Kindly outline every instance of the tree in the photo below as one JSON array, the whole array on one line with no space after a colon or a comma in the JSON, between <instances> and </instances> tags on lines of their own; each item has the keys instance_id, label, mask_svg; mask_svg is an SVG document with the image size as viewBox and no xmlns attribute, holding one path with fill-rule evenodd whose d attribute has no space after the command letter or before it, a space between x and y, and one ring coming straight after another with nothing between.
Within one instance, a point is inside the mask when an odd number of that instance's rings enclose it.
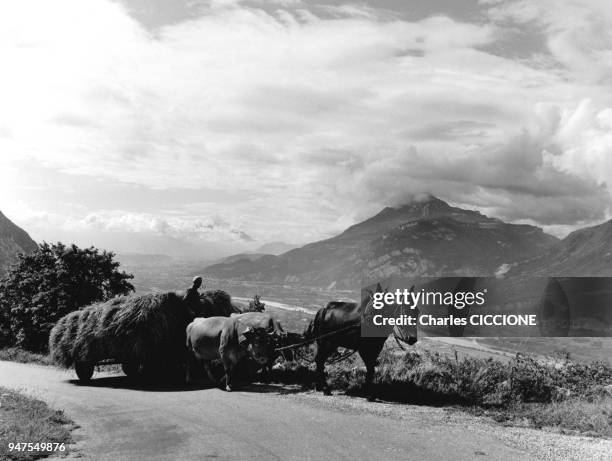
<instances>
[{"instance_id":1,"label":"tree","mask_svg":"<svg viewBox=\"0 0 612 461\"><path fill-rule=\"evenodd\" d=\"M98 301L104 301L118 295L128 294L135 289L129 281L134 275L119 271L119 263L113 260L115 254L111 252L101 251L93 247L82 249L74 245L67 246L61 243L54 244L42 243L36 252L29 255L19 255L19 260L9 271L7 278L0 283L0 346L15 345L33 351L46 351L49 333L54 324L64 315Z\"/></svg>"}]
</instances>

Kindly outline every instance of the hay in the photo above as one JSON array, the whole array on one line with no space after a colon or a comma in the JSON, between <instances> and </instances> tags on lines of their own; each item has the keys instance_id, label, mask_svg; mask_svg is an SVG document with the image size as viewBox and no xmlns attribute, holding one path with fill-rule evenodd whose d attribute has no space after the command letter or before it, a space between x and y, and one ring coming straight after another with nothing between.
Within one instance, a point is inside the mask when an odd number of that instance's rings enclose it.
<instances>
[{"instance_id":1,"label":"hay","mask_svg":"<svg viewBox=\"0 0 612 461\"><path fill-rule=\"evenodd\" d=\"M222 290L212 290L204 292L200 297L202 308L206 313L205 317L218 316L228 316L232 313L240 313L240 310L232 304L230 295L226 292Z\"/></svg>"},{"instance_id":2,"label":"hay","mask_svg":"<svg viewBox=\"0 0 612 461\"><path fill-rule=\"evenodd\" d=\"M110 358L121 363L136 363L145 366L162 366L181 363L184 359L185 337L185 328L193 319L183 301L182 297L172 292L138 296L118 297L103 303L99 303L71 313L60 319L50 332L49 348L52 359L57 364L64 367L70 367L76 362L87 362L96 363ZM232 312L230 295L223 291L205 292L196 315L206 317L214 315L228 315Z\"/></svg>"}]
</instances>

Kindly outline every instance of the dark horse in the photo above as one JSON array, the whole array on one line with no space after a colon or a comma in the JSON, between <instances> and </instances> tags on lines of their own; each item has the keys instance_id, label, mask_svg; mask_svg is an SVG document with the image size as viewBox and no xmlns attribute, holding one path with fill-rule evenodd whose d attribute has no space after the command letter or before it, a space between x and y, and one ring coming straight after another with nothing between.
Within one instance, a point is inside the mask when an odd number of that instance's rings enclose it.
<instances>
[{"instance_id":1,"label":"dark horse","mask_svg":"<svg viewBox=\"0 0 612 461\"><path fill-rule=\"evenodd\" d=\"M337 347L343 347L358 352L366 367L366 380L365 387L370 399L372 396L372 383L374 375L376 362L386 340L395 327L386 327L378 332L383 334L377 337L366 337L361 335L361 326L365 313L365 317L372 313L371 293L368 293L359 305L353 302L333 301L317 311L315 317L309 324L304 333L305 340L317 338L315 359L317 376L316 381L316 389L321 390L328 396L330 392L325 375L325 363L328 357L337 351ZM410 329L409 335L399 334L401 338L408 336L407 343L411 345L417 342L417 334L416 327L405 327ZM376 292L383 291L378 284ZM391 306L392 309L397 310L396 306Z\"/></svg>"}]
</instances>

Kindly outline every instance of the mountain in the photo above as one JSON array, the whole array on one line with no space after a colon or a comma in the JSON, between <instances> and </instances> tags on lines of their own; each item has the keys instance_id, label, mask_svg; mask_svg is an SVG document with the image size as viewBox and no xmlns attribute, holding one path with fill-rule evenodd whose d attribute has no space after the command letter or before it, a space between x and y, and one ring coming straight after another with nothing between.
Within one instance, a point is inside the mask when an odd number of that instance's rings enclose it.
<instances>
[{"instance_id":1,"label":"mountain","mask_svg":"<svg viewBox=\"0 0 612 461\"><path fill-rule=\"evenodd\" d=\"M295 248L299 247L299 245L291 244L284 242L270 242L265 244L264 244L257 249L254 253L264 254L279 255Z\"/></svg>"},{"instance_id":2,"label":"mountain","mask_svg":"<svg viewBox=\"0 0 612 461\"><path fill-rule=\"evenodd\" d=\"M580 229L571 233L566 237L549 248L541 254L517 264L510 269L508 275L528 274L538 276L574 276L578 277L597 276L612 276L612 219L602 224L591 227Z\"/></svg>"},{"instance_id":3,"label":"mountain","mask_svg":"<svg viewBox=\"0 0 612 461\"><path fill-rule=\"evenodd\" d=\"M0 277L4 276L8 267L17 261L17 255L20 253L29 253L35 251L38 247L37 245L24 230L16 225L0 212Z\"/></svg>"},{"instance_id":4,"label":"mountain","mask_svg":"<svg viewBox=\"0 0 612 461\"><path fill-rule=\"evenodd\" d=\"M212 265L204 269L205 273L213 277L322 287L356 289L364 278L393 276L492 275L502 264L510 264L542 252L558 241L535 226L507 224L497 219L487 217L478 212L454 207L434 196L395 208L386 208L371 218L348 228L338 236L291 250L279 256L263 256L255 260L242 260Z\"/></svg>"},{"instance_id":5,"label":"mountain","mask_svg":"<svg viewBox=\"0 0 612 461\"><path fill-rule=\"evenodd\" d=\"M217 260L212 264L224 264L233 263L242 260L254 261L264 256L275 255L279 255L298 247L298 245L294 245L283 242L271 242L262 245L253 252L248 251L230 255Z\"/></svg>"},{"instance_id":6,"label":"mountain","mask_svg":"<svg viewBox=\"0 0 612 461\"><path fill-rule=\"evenodd\" d=\"M252 262L257 260L264 256L269 256L269 254L262 253L258 253L244 252L245 253L240 253L232 255L222 258L213 264L228 264L235 263L239 261L248 261Z\"/></svg>"}]
</instances>

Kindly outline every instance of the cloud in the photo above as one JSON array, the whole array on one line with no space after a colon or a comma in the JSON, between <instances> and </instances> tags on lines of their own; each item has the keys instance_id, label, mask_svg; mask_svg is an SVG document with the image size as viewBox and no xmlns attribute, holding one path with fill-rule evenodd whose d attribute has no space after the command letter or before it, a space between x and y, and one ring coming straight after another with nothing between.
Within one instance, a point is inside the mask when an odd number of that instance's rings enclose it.
<instances>
[{"instance_id":1,"label":"cloud","mask_svg":"<svg viewBox=\"0 0 612 461\"><path fill-rule=\"evenodd\" d=\"M394 202L399 204L410 199L413 194L424 191L446 197L458 204L477 207L489 214L512 221L526 221L548 226L557 225L582 224L601 220L610 216L610 191L608 186L612 180L612 171L610 158L612 129L609 109L595 107L591 101L585 99L572 109L563 109L556 105L540 104L535 106L523 129L493 143L471 144L449 156L439 156L435 145L433 150L425 146L413 146L403 153L383 158L372 164L363 172L358 189L368 191L368 195L361 199ZM418 165L417 169L411 169L412 164ZM402 184L409 178L410 184ZM402 188L403 194L396 193Z\"/></svg>"},{"instance_id":2,"label":"cloud","mask_svg":"<svg viewBox=\"0 0 612 461\"><path fill-rule=\"evenodd\" d=\"M612 183L612 108L597 107L590 99L582 101L574 111L566 110L562 111L558 109L549 115L552 119L549 124L556 126L551 139L552 146L545 154L544 159L557 169L593 182L603 188L608 188Z\"/></svg>"},{"instance_id":3,"label":"cloud","mask_svg":"<svg viewBox=\"0 0 612 461\"><path fill-rule=\"evenodd\" d=\"M496 21L520 24L535 24L543 28L547 38L548 49L555 60L570 71L574 79L608 84L612 83L612 31L610 27L612 20L612 8L608 0L580 0L566 1L544 0L514 0L507 2L496 2L488 12L490 17Z\"/></svg>"},{"instance_id":4,"label":"cloud","mask_svg":"<svg viewBox=\"0 0 612 461\"><path fill-rule=\"evenodd\" d=\"M64 176L95 178L101 201L111 184L127 184L151 191L152 197L165 190L210 191L200 204L165 209L118 209L115 203L69 215L77 227L107 231L118 229L180 236L246 240L241 231L260 241L280 240L302 242L325 237L387 205L400 203L423 191L515 221L526 220L553 226L600 220L609 212L611 172L608 159L611 97L607 83L609 42L602 25L610 25L610 9L602 1L591 10L562 1L547 10L538 3L520 1L485 5L489 20L476 23L461 22L441 15L410 21L384 14L373 8L349 5L325 11L296 2L277 2L273 10L259 8L257 2L212 2L191 19L152 30L145 29L118 2L63 0L54 2L24 0L0 5L0 39L5 69L0 79L0 146L8 168L27 161ZM534 23L545 37L554 65L542 65L544 58L513 59L487 51L505 39L507 28ZM16 180L8 175L0 190L10 195ZM208 228L213 215L230 224ZM219 200L224 194L240 196L241 200ZM585 76L577 70L588 63ZM78 190L71 199L79 202Z\"/></svg>"},{"instance_id":5,"label":"cloud","mask_svg":"<svg viewBox=\"0 0 612 461\"><path fill-rule=\"evenodd\" d=\"M61 10L70 11L70 21L59 25L64 32L55 37L57 24L48 20L6 38L29 37L30 52L23 52L23 38L9 42L8 81L3 90L7 103L0 112L0 118L14 133L6 148L18 155L26 155L46 165L76 174L102 175L151 187L198 186L206 183L222 189L230 179L249 187L250 170L265 162L271 168L261 172L256 186L279 181L274 166L311 152L344 144L360 150L365 127L374 123L378 129L396 115L405 98L420 90L420 81L436 69L411 70L415 57L401 55L406 46L413 46L431 53L458 50L489 40L487 28L456 23L446 18L432 18L418 23L390 22L353 18L325 20L312 16L305 19L287 12L281 19L253 8L223 8L195 20L162 29L157 37L152 37L127 16L117 4L97 0L92 3L98 14L93 22L89 9L76 2L64 1L43 13L47 18L62 19ZM12 15L26 15L33 4L19 3ZM3 15L7 22L14 22L9 13ZM194 164L203 175L193 174Z\"/></svg>"},{"instance_id":6,"label":"cloud","mask_svg":"<svg viewBox=\"0 0 612 461\"><path fill-rule=\"evenodd\" d=\"M80 219L70 219L64 224L68 228L80 228L88 230L92 229L115 232L148 233L191 241L226 242L252 242L253 240L248 234L221 219L197 218L191 218L187 219L178 217L162 218L158 216L144 213L127 213L120 211L108 211L91 213Z\"/></svg>"}]
</instances>

